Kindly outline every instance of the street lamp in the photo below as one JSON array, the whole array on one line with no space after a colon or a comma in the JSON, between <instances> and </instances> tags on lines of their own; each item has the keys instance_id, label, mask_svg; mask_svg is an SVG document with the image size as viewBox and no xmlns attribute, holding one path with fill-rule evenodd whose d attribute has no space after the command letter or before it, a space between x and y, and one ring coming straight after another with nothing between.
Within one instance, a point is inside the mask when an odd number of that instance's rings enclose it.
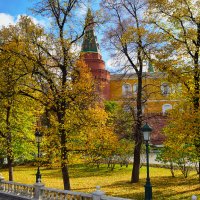
<instances>
[{"instance_id":1,"label":"street lamp","mask_svg":"<svg viewBox=\"0 0 200 200\"><path fill-rule=\"evenodd\" d=\"M40 144L42 141L42 136L43 136L41 132L36 129L35 134L35 138L37 143L38 151L38 166L36 176L36 183L40 183L41 181L40 165L40 159L39 161L40 155Z\"/></svg>"},{"instance_id":2,"label":"street lamp","mask_svg":"<svg viewBox=\"0 0 200 200\"><path fill-rule=\"evenodd\" d=\"M144 187L145 187L145 200L152 200L152 187L150 182L149 171L149 142L152 130L152 129L147 123L141 128L142 134L143 132L144 139L146 146L146 156L147 170L147 174L146 183Z\"/></svg>"}]
</instances>

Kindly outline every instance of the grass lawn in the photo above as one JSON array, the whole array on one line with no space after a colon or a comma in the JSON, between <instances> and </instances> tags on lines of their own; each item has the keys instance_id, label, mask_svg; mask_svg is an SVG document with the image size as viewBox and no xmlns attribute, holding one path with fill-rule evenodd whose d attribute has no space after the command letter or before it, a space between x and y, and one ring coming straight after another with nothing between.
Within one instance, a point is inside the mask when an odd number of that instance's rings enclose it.
<instances>
[{"instance_id":1,"label":"grass lawn","mask_svg":"<svg viewBox=\"0 0 200 200\"><path fill-rule=\"evenodd\" d=\"M105 166L103 166L98 169L94 167L90 167L83 165L74 165L70 166L70 170L71 184L72 190L78 191L89 192L93 192L96 186L100 185L102 190L105 191L107 195L117 196L127 198L138 200L144 200L144 187L146 176L146 166L142 167L140 173L140 182L135 184L130 184L130 179L132 167L130 164L129 168L116 166L115 171L111 171ZM183 177L179 171L176 171L176 177L172 179L169 169L157 168L151 167L150 172L151 182L153 186L153 200L160 200L164 199L169 200L189 200L193 194L197 195L200 200L200 184L198 181L197 176L195 172L191 172L187 179L183 178ZM47 187L62 189L62 182L61 173L58 168L53 169L41 168L42 177L42 181L45 185ZM32 184L35 182L36 167L19 166L14 168L14 181L23 183ZM6 181L8 179L8 174L7 169L2 169L0 170Z\"/></svg>"}]
</instances>

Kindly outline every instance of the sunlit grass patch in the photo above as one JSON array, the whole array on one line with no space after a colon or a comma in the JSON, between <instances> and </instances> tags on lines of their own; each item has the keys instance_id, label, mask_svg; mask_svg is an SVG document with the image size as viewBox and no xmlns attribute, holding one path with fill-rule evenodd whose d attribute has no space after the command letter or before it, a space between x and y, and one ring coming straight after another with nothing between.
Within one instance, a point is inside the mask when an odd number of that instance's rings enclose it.
<instances>
[{"instance_id":1,"label":"sunlit grass patch","mask_svg":"<svg viewBox=\"0 0 200 200\"><path fill-rule=\"evenodd\" d=\"M98 169L93 166L81 165L71 165L69 168L70 177L72 190L78 191L89 192L93 192L96 186L100 185L102 190L108 195L116 196L138 200L144 200L144 186L146 179L146 168L144 165L140 170L140 179L139 183L131 184L130 181L132 166L127 167L122 167L118 166L112 171L108 169L106 165L102 166ZM200 184L198 181L197 175L195 171L191 172L188 178L184 179L179 170L175 171L176 178L171 177L169 169L150 167L150 173L151 181L153 188L153 199L158 200L166 199L167 200L189 200L193 194L198 195L198 198L200 198ZM60 169L58 168L49 169L45 168L41 168L42 177L42 181L45 185L47 187L63 189L62 177ZM14 168L14 181L24 183L31 184L35 183L35 179L36 167L28 166L19 166ZM7 169L2 169L1 172L7 181L8 179L8 174Z\"/></svg>"}]
</instances>

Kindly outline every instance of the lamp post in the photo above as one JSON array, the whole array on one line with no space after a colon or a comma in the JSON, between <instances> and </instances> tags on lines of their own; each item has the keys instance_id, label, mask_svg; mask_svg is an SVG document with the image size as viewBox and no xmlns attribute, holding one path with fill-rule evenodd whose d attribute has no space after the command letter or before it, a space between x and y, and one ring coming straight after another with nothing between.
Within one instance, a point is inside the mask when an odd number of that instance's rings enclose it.
<instances>
[{"instance_id":1,"label":"lamp post","mask_svg":"<svg viewBox=\"0 0 200 200\"><path fill-rule=\"evenodd\" d=\"M146 146L146 156L147 170L147 174L146 183L144 187L145 187L145 200L152 200L152 186L150 182L149 171L149 142L152 130L152 129L147 123L141 128L142 134L143 132L144 139Z\"/></svg>"},{"instance_id":2,"label":"lamp post","mask_svg":"<svg viewBox=\"0 0 200 200\"><path fill-rule=\"evenodd\" d=\"M40 160L39 162L40 154L40 144L42 141L42 133L36 129L35 134L35 138L37 143L38 151L38 166L36 176L36 183L40 183L41 181L40 165Z\"/></svg>"}]
</instances>

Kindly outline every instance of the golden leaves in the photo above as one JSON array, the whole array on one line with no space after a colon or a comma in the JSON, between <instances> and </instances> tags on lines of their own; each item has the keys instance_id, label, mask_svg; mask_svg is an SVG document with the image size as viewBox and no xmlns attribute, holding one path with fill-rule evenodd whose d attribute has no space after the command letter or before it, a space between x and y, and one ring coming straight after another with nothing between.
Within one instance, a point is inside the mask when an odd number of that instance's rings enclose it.
<instances>
[{"instance_id":1,"label":"golden leaves","mask_svg":"<svg viewBox=\"0 0 200 200\"><path fill-rule=\"evenodd\" d=\"M148 31L143 27L139 27L129 26L125 32L123 34L121 40L122 44L128 44L132 42L134 43L135 42L137 43L140 39L141 41L141 38L147 35Z\"/></svg>"},{"instance_id":2,"label":"golden leaves","mask_svg":"<svg viewBox=\"0 0 200 200\"><path fill-rule=\"evenodd\" d=\"M175 149L184 144L194 144L195 138L198 137L200 126L199 120L200 118L200 111L196 111L193 107L192 103L190 102L182 102L173 109L169 114L169 116L168 125L165 127L164 132L167 137L165 144L167 146L169 146L175 148Z\"/></svg>"}]
</instances>

